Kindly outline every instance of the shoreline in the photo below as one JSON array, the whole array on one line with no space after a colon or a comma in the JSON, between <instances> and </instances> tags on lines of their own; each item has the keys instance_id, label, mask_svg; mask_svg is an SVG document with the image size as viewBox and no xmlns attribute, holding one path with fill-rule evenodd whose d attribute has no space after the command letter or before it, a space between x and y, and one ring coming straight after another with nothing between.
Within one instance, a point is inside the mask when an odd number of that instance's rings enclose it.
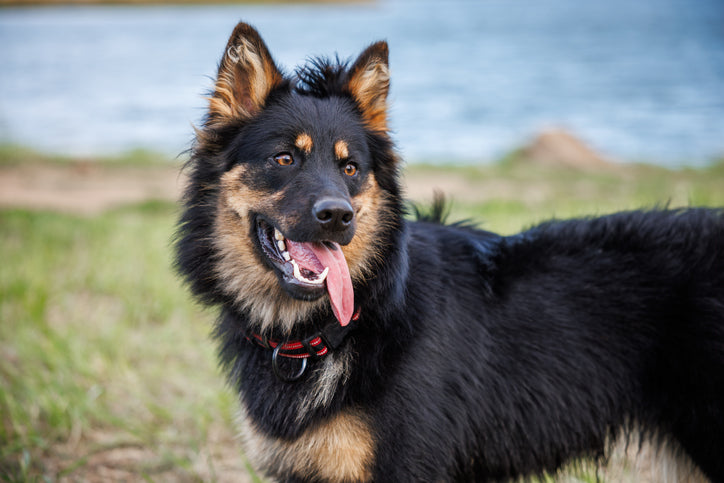
<instances>
[{"instance_id":1,"label":"shoreline","mask_svg":"<svg viewBox=\"0 0 724 483\"><path fill-rule=\"evenodd\" d=\"M368 4L375 3L375 0L211 0L207 2L199 0L0 0L0 8L7 7L44 7L67 6L191 6L196 5L200 6L217 5L311 5L352 4Z\"/></svg>"}]
</instances>

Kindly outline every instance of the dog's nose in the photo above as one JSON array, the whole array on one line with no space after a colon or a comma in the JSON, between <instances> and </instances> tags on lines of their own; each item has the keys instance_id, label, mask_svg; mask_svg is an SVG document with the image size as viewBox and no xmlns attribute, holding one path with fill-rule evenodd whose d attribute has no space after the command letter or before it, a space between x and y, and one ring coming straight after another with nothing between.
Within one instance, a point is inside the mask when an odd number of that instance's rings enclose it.
<instances>
[{"instance_id":1,"label":"dog's nose","mask_svg":"<svg viewBox=\"0 0 724 483\"><path fill-rule=\"evenodd\" d=\"M338 198L324 198L315 202L313 209L313 213L321 227L326 230L335 231L340 231L344 230L350 226L353 220L354 216L353 208L347 200Z\"/></svg>"}]
</instances>

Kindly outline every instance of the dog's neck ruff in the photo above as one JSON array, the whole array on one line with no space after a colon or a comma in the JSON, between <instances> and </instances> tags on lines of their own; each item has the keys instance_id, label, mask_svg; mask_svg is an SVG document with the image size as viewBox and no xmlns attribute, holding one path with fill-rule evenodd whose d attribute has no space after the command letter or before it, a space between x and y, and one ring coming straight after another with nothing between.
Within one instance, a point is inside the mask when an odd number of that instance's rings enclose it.
<instances>
[{"instance_id":1,"label":"dog's neck ruff","mask_svg":"<svg viewBox=\"0 0 724 483\"><path fill-rule=\"evenodd\" d=\"M340 346L351 329L355 326L360 314L360 308L357 308L351 318L352 323L343 326L336 320L327 324L323 328L307 338L294 341L279 341L268 338L259 334L253 333L245 338L265 349L272 351L272 368L277 378L285 382L293 382L299 379L305 372L308 359L316 360L328 354ZM288 358L301 360L301 366L297 373L290 376L283 373L279 367L278 360L279 356Z\"/></svg>"}]
</instances>

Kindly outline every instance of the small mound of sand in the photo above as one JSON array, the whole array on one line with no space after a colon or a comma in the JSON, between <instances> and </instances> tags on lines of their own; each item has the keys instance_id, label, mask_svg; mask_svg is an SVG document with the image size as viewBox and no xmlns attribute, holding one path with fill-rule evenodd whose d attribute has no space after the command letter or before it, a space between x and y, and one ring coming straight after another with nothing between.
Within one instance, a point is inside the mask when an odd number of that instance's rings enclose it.
<instances>
[{"instance_id":1,"label":"small mound of sand","mask_svg":"<svg viewBox=\"0 0 724 483\"><path fill-rule=\"evenodd\" d=\"M521 149L519 160L544 166L565 167L583 170L594 170L612 168L615 163L596 152L582 141L567 131L560 129L552 129L541 132L530 144Z\"/></svg>"}]
</instances>

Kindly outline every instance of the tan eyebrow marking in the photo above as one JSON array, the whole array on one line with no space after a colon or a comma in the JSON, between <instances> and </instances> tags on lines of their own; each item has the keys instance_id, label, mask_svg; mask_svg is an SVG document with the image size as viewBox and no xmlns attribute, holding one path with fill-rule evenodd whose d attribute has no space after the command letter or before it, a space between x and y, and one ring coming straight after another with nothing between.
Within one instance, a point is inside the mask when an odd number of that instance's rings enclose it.
<instances>
[{"instance_id":1,"label":"tan eyebrow marking","mask_svg":"<svg viewBox=\"0 0 724 483\"><path fill-rule=\"evenodd\" d=\"M297 137L295 141L295 146L306 154L310 153L313 147L313 141L310 135L304 133L300 133Z\"/></svg>"},{"instance_id":2,"label":"tan eyebrow marking","mask_svg":"<svg viewBox=\"0 0 724 483\"><path fill-rule=\"evenodd\" d=\"M343 140L338 140L334 146L334 152L337 159L344 159L349 157L349 153L348 144Z\"/></svg>"}]
</instances>

